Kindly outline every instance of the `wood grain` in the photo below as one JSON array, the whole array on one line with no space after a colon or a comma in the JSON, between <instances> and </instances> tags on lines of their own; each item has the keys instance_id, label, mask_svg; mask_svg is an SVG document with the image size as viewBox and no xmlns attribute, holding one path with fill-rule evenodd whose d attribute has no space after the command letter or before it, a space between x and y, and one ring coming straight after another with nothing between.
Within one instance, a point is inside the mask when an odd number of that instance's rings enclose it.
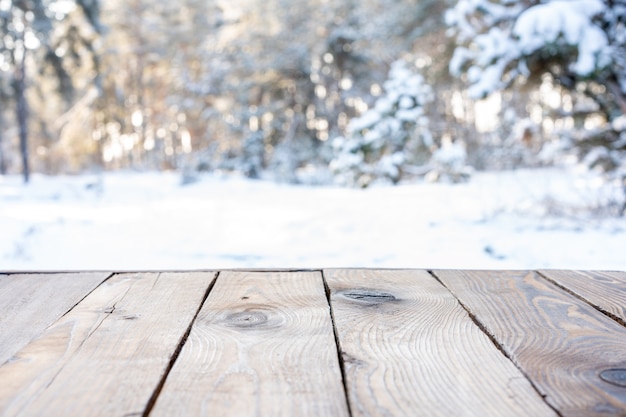
<instances>
[{"instance_id":1,"label":"wood grain","mask_svg":"<svg viewBox=\"0 0 626 417\"><path fill-rule=\"evenodd\" d=\"M607 369L626 368L626 329L584 302L562 290L532 272L465 271L435 271L435 275L454 293L484 327L498 342L502 348L533 382L549 403L563 416L607 416L626 415L626 388L607 383L599 375Z\"/></svg>"},{"instance_id":2,"label":"wood grain","mask_svg":"<svg viewBox=\"0 0 626 417\"><path fill-rule=\"evenodd\" d=\"M331 293L331 303L344 363L352 416L555 416L524 376L494 345L474 323L450 292L425 271L327 270L325 274Z\"/></svg>"},{"instance_id":3,"label":"wood grain","mask_svg":"<svg viewBox=\"0 0 626 417\"><path fill-rule=\"evenodd\" d=\"M626 324L626 272L598 271L576 271L554 270L547 270L545 271L539 271L543 276L560 286L577 295L604 312L619 320L622 324Z\"/></svg>"},{"instance_id":4,"label":"wood grain","mask_svg":"<svg viewBox=\"0 0 626 417\"><path fill-rule=\"evenodd\" d=\"M320 272L265 272L222 272L194 324L189 338L167 380L150 416L218 416L222 415L243 416L348 416L328 305Z\"/></svg>"},{"instance_id":5,"label":"wood grain","mask_svg":"<svg viewBox=\"0 0 626 417\"><path fill-rule=\"evenodd\" d=\"M53 323L69 310L111 274L104 272L91 273L17 274L0 276L0 365L8 360L31 340L42 333L49 325Z\"/></svg>"},{"instance_id":6,"label":"wood grain","mask_svg":"<svg viewBox=\"0 0 626 417\"><path fill-rule=\"evenodd\" d=\"M105 416L142 415L152 395L169 365L170 360L196 313L214 277L214 273L146 273L116 275L101 285L78 305L17 354L15 358L0 368L0 416Z\"/></svg>"}]
</instances>

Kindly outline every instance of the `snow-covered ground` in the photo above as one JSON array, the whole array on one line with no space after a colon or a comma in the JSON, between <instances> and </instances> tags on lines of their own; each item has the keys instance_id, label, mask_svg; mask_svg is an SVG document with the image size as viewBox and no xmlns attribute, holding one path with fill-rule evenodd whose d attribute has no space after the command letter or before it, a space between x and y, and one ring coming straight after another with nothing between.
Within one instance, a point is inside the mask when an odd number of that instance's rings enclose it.
<instances>
[{"instance_id":1,"label":"snow-covered ground","mask_svg":"<svg viewBox=\"0 0 626 417\"><path fill-rule=\"evenodd\" d=\"M29 186L23 186L19 177L0 177L0 270L155 269L193 269L267 267L297 267L490 268L569 268L626 270L626 219L609 217L593 207L613 196L590 174L577 174L561 168L476 174L467 184L415 184L359 190L330 187L301 187L206 175L194 184L182 185L180 175L172 173L113 173L100 176L53 177L35 176Z\"/></svg>"}]
</instances>

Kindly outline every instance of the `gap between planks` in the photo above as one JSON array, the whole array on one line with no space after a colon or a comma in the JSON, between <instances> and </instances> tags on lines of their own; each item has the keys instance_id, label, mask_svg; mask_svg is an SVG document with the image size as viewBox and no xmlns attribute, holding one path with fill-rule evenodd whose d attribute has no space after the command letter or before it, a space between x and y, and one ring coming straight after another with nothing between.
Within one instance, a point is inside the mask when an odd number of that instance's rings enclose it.
<instances>
[{"instance_id":1,"label":"gap between planks","mask_svg":"<svg viewBox=\"0 0 626 417\"><path fill-rule=\"evenodd\" d=\"M217 271L212 281L209 285L195 313L173 354L168 365L165 370L160 380L148 401L145 409L141 417L148 417L154 407L168 377L189 337L192 328L211 291L219 278L221 272Z\"/></svg>"},{"instance_id":2,"label":"gap between planks","mask_svg":"<svg viewBox=\"0 0 626 417\"><path fill-rule=\"evenodd\" d=\"M428 270L428 273L454 297L462 308L465 310L469 317L473 322L490 340L493 344L501 353L505 358L515 366L541 398L543 398L546 405L552 409L558 417L563 417L559 410L546 401L545 400L545 396L524 369L514 361L510 354L506 350L504 346L499 342L494 334L490 332L486 326L479 320L475 314L471 312L470 308L460 300L458 296L447 286L443 282L436 274L433 270Z\"/></svg>"},{"instance_id":3,"label":"gap between planks","mask_svg":"<svg viewBox=\"0 0 626 417\"><path fill-rule=\"evenodd\" d=\"M331 299L331 290L325 276L324 270L321 270L320 272L329 308L330 317L332 325L338 359L341 375L341 379L343 387L347 410L349 417L352 417L353 415L349 398L349 391L344 360L343 357L343 353L337 327Z\"/></svg>"},{"instance_id":4,"label":"gap between planks","mask_svg":"<svg viewBox=\"0 0 626 417\"><path fill-rule=\"evenodd\" d=\"M72 311L77 306L98 288L105 283L114 276L117 274L114 272L110 272L100 283L89 291L60 317L64 317Z\"/></svg>"},{"instance_id":5,"label":"gap between planks","mask_svg":"<svg viewBox=\"0 0 626 417\"><path fill-rule=\"evenodd\" d=\"M535 273L540 277L557 287L580 300L621 325L626 327L626 320L618 315L613 313L606 308L593 301L588 297L558 281L557 279L551 277L550 275L552 271L536 270Z\"/></svg>"}]
</instances>

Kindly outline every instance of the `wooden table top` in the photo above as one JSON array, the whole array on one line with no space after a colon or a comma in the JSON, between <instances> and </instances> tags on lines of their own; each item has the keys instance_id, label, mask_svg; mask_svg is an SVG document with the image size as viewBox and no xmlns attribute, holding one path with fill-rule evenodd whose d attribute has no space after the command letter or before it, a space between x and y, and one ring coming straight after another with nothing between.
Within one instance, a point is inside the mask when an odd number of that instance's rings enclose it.
<instances>
[{"instance_id":1,"label":"wooden table top","mask_svg":"<svg viewBox=\"0 0 626 417\"><path fill-rule=\"evenodd\" d=\"M448 416L626 416L626 273L589 271L331 270L269 271L0 273L0 416Z\"/></svg>"}]
</instances>

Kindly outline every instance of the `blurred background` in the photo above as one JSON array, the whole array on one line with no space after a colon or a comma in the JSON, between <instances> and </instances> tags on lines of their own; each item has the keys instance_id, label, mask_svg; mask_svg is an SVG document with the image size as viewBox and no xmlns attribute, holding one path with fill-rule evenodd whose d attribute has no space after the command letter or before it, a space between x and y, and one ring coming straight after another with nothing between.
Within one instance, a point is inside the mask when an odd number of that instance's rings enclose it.
<instances>
[{"instance_id":1,"label":"blurred background","mask_svg":"<svg viewBox=\"0 0 626 417\"><path fill-rule=\"evenodd\" d=\"M626 0L445 0L314 0L296 3L285 0L107 0L0 0L0 236L0 265L9 268L157 267L338 265L345 266L609 267L624 268L626 185ZM117 245L129 235L135 248L162 242L162 248L127 257L130 248L63 257L100 239L99 247ZM185 249L168 252L167 233L187 237L205 224L204 238ZM522 250L533 243L510 243L524 231L542 232L527 242L545 241L547 229L556 240L533 256ZM124 223L116 207L136 207L143 213ZM294 208L291 224L283 207L295 198L309 205ZM239 192L248 210L229 217L236 200ZM121 228L106 240L106 227L99 231L105 218ZM175 214L179 218L196 219L162 231ZM237 229L242 240L225 239L226 230ZM607 258L597 255L598 246L615 251ZM487 222L491 228L470 232L468 227ZM211 233L229 244L207 243ZM452 251L457 253L458 263L443 257ZM192 214L183 210L199 207L209 211ZM235 226L256 217L244 231ZM271 237L283 236L270 252ZM175 201L175 209L154 214ZM385 198L395 209L378 206ZM376 223L387 215L398 221ZM324 212L327 221L311 222ZM307 249L307 240L320 250ZM273 224L261 234L259 226ZM263 217L254 209L265 206ZM322 208L308 211L315 202Z\"/></svg>"}]
</instances>

